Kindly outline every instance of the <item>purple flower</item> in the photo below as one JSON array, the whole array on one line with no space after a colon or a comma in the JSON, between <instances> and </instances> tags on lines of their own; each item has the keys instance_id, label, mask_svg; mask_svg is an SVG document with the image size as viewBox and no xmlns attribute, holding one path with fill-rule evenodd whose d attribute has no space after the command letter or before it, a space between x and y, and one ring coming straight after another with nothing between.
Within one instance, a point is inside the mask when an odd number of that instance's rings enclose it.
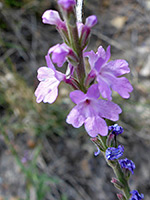
<instances>
[{"instance_id":1,"label":"purple flower","mask_svg":"<svg viewBox=\"0 0 150 200\"><path fill-rule=\"evenodd\" d=\"M86 94L79 90L76 90L70 93L70 97L75 104L77 104L70 112L68 116L67 117L67 123L71 124L76 128L78 128L84 124L86 130L91 137L95 137L99 134L103 136L107 135L108 131L108 128L106 123L104 119L102 118L106 118L109 119L113 121L117 121L119 117L119 115L122 111L118 105L112 102L100 99L98 99L100 95L97 84L93 84L88 90Z\"/></svg>"},{"instance_id":2,"label":"purple flower","mask_svg":"<svg viewBox=\"0 0 150 200\"><path fill-rule=\"evenodd\" d=\"M60 44L58 44L54 46L49 49L48 54L51 54L52 52L52 61L57 64L58 67L62 67L63 65L66 61L67 57L69 57L73 62L74 60L74 64L78 62L76 61L78 61L76 56L74 52L73 52L71 48L70 48L64 43Z\"/></svg>"},{"instance_id":3,"label":"purple flower","mask_svg":"<svg viewBox=\"0 0 150 200\"><path fill-rule=\"evenodd\" d=\"M66 31L66 26L64 22L62 21L58 12L54 10L47 10L47 12L46 10L42 16L42 19L43 23L50 24L50 25L54 25L59 29L65 29Z\"/></svg>"},{"instance_id":4,"label":"purple flower","mask_svg":"<svg viewBox=\"0 0 150 200\"><path fill-rule=\"evenodd\" d=\"M130 192L132 195L130 199L131 200L140 200L144 199L144 195L143 194L139 194L138 191L134 190L133 190Z\"/></svg>"},{"instance_id":5,"label":"purple flower","mask_svg":"<svg viewBox=\"0 0 150 200\"><path fill-rule=\"evenodd\" d=\"M87 44L87 40L89 35L91 31L91 29L97 22L97 17L94 15L87 17L85 23L86 24L80 23L82 22L77 22L78 33L82 48L86 48L85 47Z\"/></svg>"},{"instance_id":6,"label":"purple flower","mask_svg":"<svg viewBox=\"0 0 150 200\"><path fill-rule=\"evenodd\" d=\"M135 165L133 161L131 160L129 160L127 158L119 160L119 163L122 169L125 169L131 171L132 174L134 174L133 170L135 169Z\"/></svg>"},{"instance_id":7,"label":"purple flower","mask_svg":"<svg viewBox=\"0 0 150 200\"><path fill-rule=\"evenodd\" d=\"M112 134L116 135L120 134L124 131L122 127L117 124L115 124L113 125L108 127L110 132L111 130L112 132Z\"/></svg>"},{"instance_id":8,"label":"purple flower","mask_svg":"<svg viewBox=\"0 0 150 200\"><path fill-rule=\"evenodd\" d=\"M37 77L40 82L35 92L35 96L38 98L36 99L37 103L39 103L43 101L45 103L53 103L56 99L58 95L58 87L61 81L65 80L65 74L62 73L57 71L53 65L50 59L49 55L46 56L47 66L49 67L40 67L38 70L38 75Z\"/></svg>"},{"instance_id":9,"label":"purple flower","mask_svg":"<svg viewBox=\"0 0 150 200\"><path fill-rule=\"evenodd\" d=\"M58 0L58 4L65 10L67 11L71 11L76 4L76 1L74 0Z\"/></svg>"},{"instance_id":10,"label":"purple flower","mask_svg":"<svg viewBox=\"0 0 150 200\"><path fill-rule=\"evenodd\" d=\"M132 92L133 89L130 83L127 78L123 77L119 77L122 75L130 72L130 70L128 66L128 63L124 60L116 60L108 62L108 59L109 61L111 55L110 52L110 46L108 47L106 53L102 46L101 45L98 49L98 51L96 54L92 51L83 53L85 57L86 55L89 59L89 63L91 67L91 71L88 76L88 77L95 76L96 79L98 83L98 86L99 90L103 97L109 99L107 100L111 100L112 99L111 94L111 89L117 92L124 98L129 98L130 96L130 94L128 93Z\"/></svg>"},{"instance_id":11,"label":"purple flower","mask_svg":"<svg viewBox=\"0 0 150 200\"><path fill-rule=\"evenodd\" d=\"M105 153L105 155L108 160L112 160L117 159L122 156L124 151L124 147L120 145L119 144L118 148L112 147L107 148L107 149Z\"/></svg>"}]
</instances>

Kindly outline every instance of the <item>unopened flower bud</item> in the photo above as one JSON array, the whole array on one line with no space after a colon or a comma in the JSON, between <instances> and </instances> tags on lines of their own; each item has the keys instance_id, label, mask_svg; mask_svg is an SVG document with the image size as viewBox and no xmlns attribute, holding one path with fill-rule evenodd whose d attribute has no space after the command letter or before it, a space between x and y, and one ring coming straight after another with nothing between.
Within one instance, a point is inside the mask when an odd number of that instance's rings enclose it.
<instances>
[{"instance_id":1,"label":"unopened flower bud","mask_svg":"<svg viewBox=\"0 0 150 200\"><path fill-rule=\"evenodd\" d=\"M118 189L122 189L123 188L123 184L117 179L116 178L112 178L111 183L113 183L116 188Z\"/></svg>"},{"instance_id":2,"label":"unopened flower bud","mask_svg":"<svg viewBox=\"0 0 150 200\"><path fill-rule=\"evenodd\" d=\"M114 142L114 134L110 134L108 137L106 142L107 146L113 146Z\"/></svg>"},{"instance_id":3,"label":"unopened flower bud","mask_svg":"<svg viewBox=\"0 0 150 200\"><path fill-rule=\"evenodd\" d=\"M92 15L86 18L86 20L85 25L90 28L92 28L97 22L97 17L94 15Z\"/></svg>"},{"instance_id":4,"label":"unopened flower bud","mask_svg":"<svg viewBox=\"0 0 150 200\"><path fill-rule=\"evenodd\" d=\"M99 150L104 151L105 149L101 143L101 141L96 137L92 138L90 138L91 140L96 146ZM100 152L99 151L99 153L100 153Z\"/></svg>"},{"instance_id":5,"label":"unopened flower bud","mask_svg":"<svg viewBox=\"0 0 150 200\"><path fill-rule=\"evenodd\" d=\"M118 199L121 200L126 200L126 198L121 194L117 194Z\"/></svg>"},{"instance_id":6,"label":"unopened flower bud","mask_svg":"<svg viewBox=\"0 0 150 200\"><path fill-rule=\"evenodd\" d=\"M105 153L106 157L108 160L112 160L117 159L122 156L124 151L124 147L120 145L119 144L118 148L112 147L107 148L106 152Z\"/></svg>"},{"instance_id":7,"label":"unopened flower bud","mask_svg":"<svg viewBox=\"0 0 150 200\"><path fill-rule=\"evenodd\" d=\"M47 12L46 10L42 16L42 22L46 24L54 25L59 29L61 29L66 30L66 26L64 22L62 21L58 12L54 10L47 10Z\"/></svg>"},{"instance_id":8,"label":"unopened flower bud","mask_svg":"<svg viewBox=\"0 0 150 200\"><path fill-rule=\"evenodd\" d=\"M76 4L76 1L74 0L58 0L58 4L66 11L71 11Z\"/></svg>"}]
</instances>

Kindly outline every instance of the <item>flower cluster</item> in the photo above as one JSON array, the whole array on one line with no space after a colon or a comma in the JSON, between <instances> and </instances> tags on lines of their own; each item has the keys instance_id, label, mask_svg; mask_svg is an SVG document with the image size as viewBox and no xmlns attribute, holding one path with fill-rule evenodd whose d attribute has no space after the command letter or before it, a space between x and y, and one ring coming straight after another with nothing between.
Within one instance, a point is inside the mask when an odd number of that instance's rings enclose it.
<instances>
[{"instance_id":1,"label":"flower cluster","mask_svg":"<svg viewBox=\"0 0 150 200\"><path fill-rule=\"evenodd\" d=\"M77 22L71 27L70 21L76 21L70 19L75 17L75 15L69 13L74 13L74 9L76 2L75 0L59 0L58 3L62 10L63 20L57 11L53 10L49 10L45 11L42 17L43 23L55 25L65 43L55 45L49 49L46 58L47 66L40 67L38 70L38 79L40 82L35 92L36 99L37 103L43 102L52 104L57 99L58 93L58 86L62 81L72 86L74 90L70 94L71 99L76 105L68 114L66 122L77 128L84 124L86 131L91 137L95 137L99 134L105 137L108 133L108 128L105 119L116 121L119 119L119 115L122 111L118 105L112 102L112 90L116 91L124 98L129 98L129 94L133 89L127 78L121 76L130 72L128 64L125 60L119 60L109 61L111 55L110 52L110 46L105 50L101 45L96 52L92 51L87 52L85 47L87 46L91 29L97 22L97 18L93 15L86 18L85 23ZM65 74L57 70L56 71L56 66L59 68L63 67L65 62L68 64ZM90 67L90 71L85 71L85 58L88 57ZM112 130L119 134L117 127ZM106 99L100 99L101 96Z\"/></svg>"}]
</instances>

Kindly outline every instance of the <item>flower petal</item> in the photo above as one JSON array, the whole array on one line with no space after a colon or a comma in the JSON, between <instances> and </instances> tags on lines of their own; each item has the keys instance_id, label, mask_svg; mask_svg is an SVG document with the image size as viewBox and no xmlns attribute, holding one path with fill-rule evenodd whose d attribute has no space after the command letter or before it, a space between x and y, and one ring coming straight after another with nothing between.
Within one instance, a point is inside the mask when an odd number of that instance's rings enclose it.
<instances>
[{"instance_id":1,"label":"flower petal","mask_svg":"<svg viewBox=\"0 0 150 200\"><path fill-rule=\"evenodd\" d=\"M123 77L118 78L109 73L105 74L103 72L103 77L108 80L111 87L114 91L118 92L118 94L124 98L129 98L130 96L130 94L128 93L132 92L133 88L131 84L130 83L127 78Z\"/></svg>"},{"instance_id":2,"label":"flower petal","mask_svg":"<svg viewBox=\"0 0 150 200\"><path fill-rule=\"evenodd\" d=\"M79 90L76 90L72 92L71 91L70 96L71 100L76 104L78 104L83 101L85 100L86 96L83 92Z\"/></svg>"},{"instance_id":3,"label":"flower petal","mask_svg":"<svg viewBox=\"0 0 150 200\"><path fill-rule=\"evenodd\" d=\"M52 104L56 99L58 95L58 84L60 83L57 83L55 87L50 91L46 94L43 100L44 103L48 103Z\"/></svg>"},{"instance_id":4,"label":"flower petal","mask_svg":"<svg viewBox=\"0 0 150 200\"><path fill-rule=\"evenodd\" d=\"M42 101L44 102L53 103L56 99L58 94L58 90L57 88L60 82L54 77L53 78L45 80L45 81L40 82L35 92L35 96L38 98L36 100L38 104L39 103Z\"/></svg>"},{"instance_id":5,"label":"flower petal","mask_svg":"<svg viewBox=\"0 0 150 200\"><path fill-rule=\"evenodd\" d=\"M101 115L101 117L109 119L113 121L117 121L119 119L119 115L122 111L120 107L116 104L110 101L106 101L106 100L99 99L98 102L99 100L98 105L98 112L100 117Z\"/></svg>"},{"instance_id":6,"label":"flower petal","mask_svg":"<svg viewBox=\"0 0 150 200\"><path fill-rule=\"evenodd\" d=\"M100 95L98 88L98 84L94 84L88 89L87 94L88 99L89 98L93 98L98 99Z\"/></svg>"},{"instance_id":7,"label":"flower petal","mask_svg":"<svg viewBox=\"0 0 150 200\"><path fill-rule=\"evenodd\" d=\"M86 52L84 53L84 57L88 57L89 58L89 62L91 69L94 67L95 63L96 62L98 58L97 54L95 54L95 53L92 49L90 52Z\"/></svg>"},{"instance_id":8,"label":"flower petal","mask_svg":"<svg viewBox=\"0 0 150 200\"><path fill-rule=\"evenodd\" d=\"M40 67L37 72L38 72L38 76L37 77L39 81L43 81L50 78L53 78L55 73L53 70L47 67Z\"/></svg>"},{"instance_id":9,"label":"flower petal","mask_svg":"<svg viewBox=\"0 0 150 200\"><path fill-rule=\"evenodd\" d=\"M99 134L103 136L106 136L108 133L108 128L106 124L105 120L98 116L94 116L96 117L88 117L85 121L85 128L88 133L91 137L95 137Z\"/></svg>"},{"instance_id":10,"label":"flower petal","mask_svg":"<svg viewBox=\"0 0 150 200\"><path fill-rule=\"evenodd\" d=\"M100 92L100 94L101 94L103 98L107 98L108 100L112 100L111 94L112 94L111 90L109 86L109 84L106 79L105 80L102 76L98 75L96 81L97 79L98 84L98 88Z\"/></svg>"},{"instance_id":11,"label":"flower petal","mask_svg":"<svg viewBox=\"0 0 150 200\"><path fill-rule=\"evenodd\" d=\"M110 72L115 76L120 76L122 75L130 72L130 67L129 69L127 61L119 59L117 60L111 61L105 65L105 67L101 70L107 71L105 72Z\"/></svg>"},{"instance_id":12,"label":"flower petal","mask_svg":"<svg viewBox=\"0 0 150 200\"><path fill-rule=\"evenodd\" d=\"M55 71L56 70L50 58L49 54L48 53L45 57L47 64L48 68L50 68L54 70Z\"/></svg>"},{"instance_id":13,"label":"flower petal","mask_svg":"<svg viewBox=\"0 0 150 200\"><path fill-rule=\"evenodd\" d=\"M75 126L73 127L78 128L82 126L85 120L84 114L83 116L82 113L82 108L83 110L82 105L78 105L74 107L70 112L67 117L66 121L68 124L72 124L72 126Z\"/></svg>"}]
</instances>

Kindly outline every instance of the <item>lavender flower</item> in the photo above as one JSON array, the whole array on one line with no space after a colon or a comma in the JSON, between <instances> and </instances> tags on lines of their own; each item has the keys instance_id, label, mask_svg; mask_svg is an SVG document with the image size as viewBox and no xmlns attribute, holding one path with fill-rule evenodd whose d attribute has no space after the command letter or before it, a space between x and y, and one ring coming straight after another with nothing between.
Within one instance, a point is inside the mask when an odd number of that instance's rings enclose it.
<instances>
[{"instance_id":1,"label":"lavender flower","mask_svg":"<svg viewBox=\"0 0 150 200\"><path fill-rule=\"evenodd\" d=\"M131 171L132 174L134 174L133 170L135 169L135 165L133 161L131 160L129 160L127 158L119 160L119 163L122 169L125 169Z\"/></svg>"},{"instance_id":2,"label":"lavender flower","mask_svg":"<svg viewBox=\"0 0 150 200\"><path fill-rule=\"evenodd\" d=\"M76 56L75 54L70 47L69 47L64 43L60 44L58 44L54 46L49 49L48 54L51 54L52 52L52 60L55 64L56 62L58 67L62 67L65 62L68 56L73 62L74 60L74 64L78 62L76 61L78 61Z\"/></svg>"},{"instance_id":3,"label":"lavender flower","mask_svg":"<svg viewBox=\"0 0 150 200\"><path fill-rule=\"evenodd\" d=\"M122 112L119 106L116 104L112 102L104 100L98 99L100 95L97 84L93 84L88 90L86 94L79 90L76 90L70 93L70 97L75 104L77 104L70 112L68 116L67 117L67 123L71 124L76 128L78 128L84 124L86 130L91 137L95 137L99 134L103 136L108 134L108 128L106 123L104 119L102 118L106 118L109 119L113 121L117 121L119 117L118 115Z\"/></svg>"},{"instance_id":4,"label":"lavender flower","mask_svg":"<svg viewBox=\"0 0 150 200\"><path fill-rule=\"evenodd\" d=\"M111 55L110 52L110 46L108 47L106 53L102 46L101 45L98 49L98 51L96 54L92 51L84 53L84 57L85 56L89 57L89 62L91 67L91 71L88 76L91 77L95 76L96 79L98 83L99 90L103 97L109 99L107 100L111 100L112 99L111 94L111 89L117 92L124 98L128 98L130 97L129 93L132 92L133 89L130 83L127 78L123 77L117 77L130 72L130 70L128 66L128 63L124 60L116 60L108 62L108 59L109 61Z\"/></svg>"},{"instance_id":5,"label":"lavender flower","mask_svg":"<svg viewBox=\"0 0 150 200\"><path fill-rule=\"evenodd\" d=\"M83 49L84 49L87 44L87 40L89 35L91 31L91 29L97 22L97 17L94 15L90 15L92 16L87 17L85 23L86 24L80 23L82 22L77 22L78 34L80 40L81 46Z\"/></svg>"},{"instance_id":6,"label":"lavender flower","mask_svg":"<svg viewBox=\"0 0 150 200\"><path fill-rule=\"evenodd\" d=\"M62 29L66 30L66 27L65 22L62 21L58 12L54 10L47 10L47 12L46 10L42 16L42 22L46 24L55 25L59 30Z\"/></svg>"},{"instance_id":7,"label":"lavender flower","mask_svg":"<svg viewBox=\"0 0 150 200\"><path fill-rule=\"evenodd\" d=\"M112 131L112 134L117 135L121 134L124 130L123 129L122 127L117 124L113 124L115 125L109 126L109 131Z\"/></svg>"},{"instance_id":8,"label":"lavender flower","mask_svg":"<svg viewBox=\"0 0 150 200\"><path fill-rule=\"evenodd\" d=\"M108 160L112 160L117 159L122 156L124 151L124 147L120 145L119 144L118 148L112 147L107 148L107 149L105 153L105 155Z\"/></svg>"},{"instance_id":9,"label":"lavender flower","mask_svg":"<svg viewBox=\"0 0 150 200\"><path fill-rule=\"evenodd\" d=\"M131 200L139 200L144 199L144 195L143 194L139 194L137 190L133 190L130 192L132 195L130 199Z\"/></svg>"},{"instance_id":10,"label":"lavender flower","mask_svg":"<svg viewBox=\"0 0 150 200\"><path fill-rule=\"evenodd\" d=\"M49 67L40 67L38 70L38 75L37 77L40 82L35 92L35 96L38 98L36 99L37 103L40 103L42 100L45 104L46 102L51 104L52 103L55 101L58 95L58 87L61 81L65 80L66 75L62 73L57 71L53 65L50 59L49 55L46 56L47 66Z\"/></svg>"}]
</instances>

